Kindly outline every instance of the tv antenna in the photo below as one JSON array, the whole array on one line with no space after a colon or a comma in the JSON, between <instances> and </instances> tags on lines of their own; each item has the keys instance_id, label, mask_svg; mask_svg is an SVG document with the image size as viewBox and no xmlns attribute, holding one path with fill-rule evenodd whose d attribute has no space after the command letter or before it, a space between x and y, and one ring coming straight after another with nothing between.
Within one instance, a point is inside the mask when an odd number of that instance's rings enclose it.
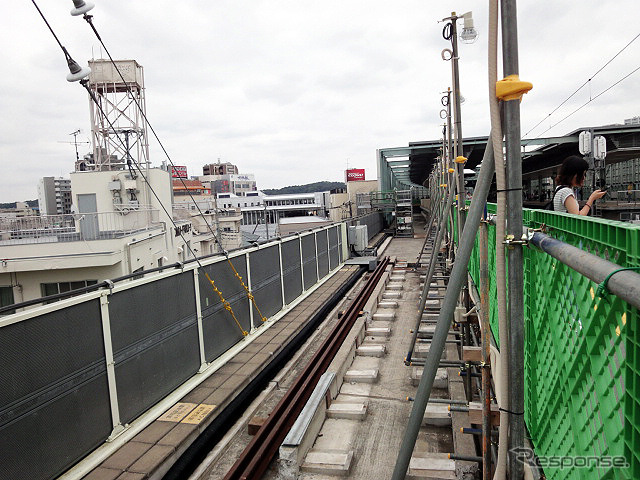
<instances>
[{"instance_id":1,"label":"tv antenna","mask_svg":"<svg viewBox=\"0 0 640 480\"><path fill-rule=\"evenodd\" d=\"M79 161L79 156L78 145L83 144L88 144L91 142L87 141L80 141L80 143L77 139L77 137L81 132L82 131L79 129L69 134L73 136L74 140L70 142L57 142L59 143L63 143L70 144L75 146L76 160L77 161Z\"/></svg>"}]
</instances>

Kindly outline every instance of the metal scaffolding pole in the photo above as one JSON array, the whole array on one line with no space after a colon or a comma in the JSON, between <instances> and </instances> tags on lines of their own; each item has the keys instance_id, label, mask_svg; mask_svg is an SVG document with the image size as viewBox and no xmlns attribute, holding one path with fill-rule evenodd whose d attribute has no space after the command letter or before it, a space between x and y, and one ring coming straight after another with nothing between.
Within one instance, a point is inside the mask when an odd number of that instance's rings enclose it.
<instances>
[{"instance_id":1,"label":"metal scaffolding pole","mask_svg":"<svg viewBox=\"0 0 640 480\"><path fill-rule=\"evenodd\" d=\"M490 306L489 302L490 294L488 263L488 226L485 220L480 226L479 235L479 267L480 307L479 317L481 322L482 370L483 416L482 432L483 480L491 480L491 420L490 416L491 412L491 381L490 377L491 373L490 366Z\"/></svg>"},{"instance_id":2,"label":"metal scaffolding pole","mask_svg":"<svg viewBox=\"0 0 640 480\"><path fill-rule=\"evenodd\" d=\"M511 480L520 480L524 475L523 464L514 452L523 447L524 441L524 317L523 292L522 211L522 177L520 115L520 98L503 101L505 126L507 210L507 241L509 241L507 254L508 262L508 317L510 322L509 333L510 397L509 408L511 412L509 427L509 471ZM518 57L516 0L501 0L501 5L503 60L503 73L505 77L519 74Z\"/></svg>"},{"instance_id":3,"label":"metal scaffolding pole","mask_svg":"<svg viewBox=\"0 0 640 480\"><path fill-rule=\"evenodd\" d=\"M412 410L397 459L392 478L394 480L403 480L405 476L430 395L438 366L443 353L446 340L454 312L462 286L467 277L467 269L476 234L485 205L487 196L494 173L494 162L491 137L489 136L471 205L454 264L445 296L441 306L435 331L428 356L423 371Z\"/></svg>"},{"instance_id":4,"label":"metal scaffolding pole","mask_svg":"<svg viewBox=\"0 0 640 480\"><path fill-rule=\"evenodd\" d=\"M622 267L616 264L549 236L539 232L535 232L530 240L532 244L562 263L595 282L600 283L609 278L606 285L608 291L635 307L640 309L640 274Z\"/></svg>"},{"instance_id":5,"label":"metal scaffolding pole","mask_svg":"<svg viewBox=\"0 0 640 480\"><path fill-rule=\"evenodd\" d=\"M428 272L425 277L425 280L421 296L414 330L409 350L404 363L410 364L414 347L416 342L430 286L435 270L435 266L438 254L441 247L447 220L447 213L453 201L455 190L452 185L448 185L448 194L446 198L446 202L443 207L437 228L436 237L431 254Z\"/></svg>"}]
</instances>

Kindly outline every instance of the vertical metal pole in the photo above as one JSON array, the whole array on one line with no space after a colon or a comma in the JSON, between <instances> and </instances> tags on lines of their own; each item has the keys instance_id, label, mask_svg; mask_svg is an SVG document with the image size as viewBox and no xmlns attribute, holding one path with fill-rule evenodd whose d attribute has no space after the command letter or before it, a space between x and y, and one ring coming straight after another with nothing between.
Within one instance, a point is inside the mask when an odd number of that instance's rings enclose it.
<instances>
[{"instance_id":1,"label":"vertical metal pole","mask_svg":"<svg viewBox=\"0 0 640 480\"><path fill-rule=\"evenodd\" d=\"M481 224L479 232L479 276L480 298L480 319L481 323L482 369L483 414L482 435L483 480L491 480L491 407L490 356L490 303L489 305L490 293L488 263L488 226L485 219Z\"/></svg>"},{"instance_id":2,"label":"vertical metal pole","mask_svg":"<svg viewBox=\"0 0 640 480\"><path fill-rule=\"evenodd\" d=\"M417 259L416 266L416 268L419 268L419 266L421 259L430 237L430 233L432 229L436 216L436 212L434 210L432 204L432 214L429 221L428 226L425 231L426 231L426 235L425 240L422 246L422 248Z\"/></svg>"},{"instance_id":3,"label":"vertical metal pole","mask_svg":"<svg viewBox=\"0 0 640 480\"><path fill-rule=\"evenodd\" d=\"M522 244L514 243L508 246L508 302L510 326L509 350L510 410L517 415L510 415L509 430L509 479L514 480L521 480L523 476L523 463L517 459L514 449L522 448L524 441L524 382L524 326L523 303L523 259ZM520 242L523 233L522 216L522 177L521 154L520 99L504 101L507 184L507 238ZM519 73L518 58L516 0L501 0L503 57L503 76L515 75Z\"/></svg>"},{"instance_id":4,"label":"vertical metal pole","mask_svg":"<svg viewBox=\"0 0 640 480\"><path fill-rule=\"evenodd\" d=\"M283 265L282 246L282 242L281 239L278 243L279 266L280 270L280 280L281 286L282 302L283 310L287 306L286 301L284 281L284 269Z\"/></svg>"},{"instance_id":5,"label":"vertical metal pole","mask_svg":"<svg viewBox=\"0 0 640 480\"><path fill-rule=\"evenodd\" d=\"M250 292L252 292L251 271L250 264L250 260L249 253L245 253L245 257L247 276L247 286ZM247 298L249 311L251 330L255 329L254 320L254 311L251 299Z\"/></svg>"},{"instance_id":6,"label":"vertical metal pole","mask_svg":"<svg viewBox=\"0 0 640 480\"><path fill-rule=\"evenodd\" d=\"M315 261L316 267L316 271L317 283L319 280L319 267L318 248L317 233L313 233L314 242L315 248L315 253L316 263Z\"/></svg>"},{"instance_id":7,"label":"vertical metal pole","mask_svg":"<svg viewBox=\"0 0 640 480\"><path fill-rule=\"evenodd\" d=\"M449 185L446 203L443 207L439 221L437 226L436 237L431 254L429 269L426 276L420 300L415 326L410 345L410 349L405 360L408 364L410 362L421 322L430 286L435 270L435 266L446 227L447 213L452 202L455 191L453 185Z\"/></svg>"},{"instance_id":8,"label":"vertical metal pole","mask_svg":"<svg viewBox=\"0 0 640 480\"><path fill-rule=\"evenodd\" d=\"M331 270L331 266L330 249L330 241L329 228L328 228L324 231L326 231L326 235L327 241L326 246L327 244L327 260L328 272L332 271Z\"/></svg>"},{"instance_id":9,"label":"vertical metal pole","mask_svg":"<svg viewBox=\"0 0 640 480\"><path fill-rule=\"evenodd\" d=\"M104 291L100 297L101 318L106 365L109 396L113 431L109 438L112 438L123 429L120 418L118 401L117 390L111 333L108 300L109 292Z\"/></svg>"},{"instance_id":10,"label":"vertical metal pole","mask_svg":"<svg viewBox=\"0 0 640 480\"><path fill-rule=\"evenodd\" d=\"M457 26L457 17L453 11L451 20L452 28L452 47L453 53L452 62L454 87L454 115L455 143L454 150L456 156L463 155L463 141L461 123L461 110L459 70L458 59ZM464 227L465 218L465 208L466 204L465 200L464 173L464 164L455 163L458 186L458 201L459 221L458 230L460 238Z\"/></svg>"},{"instance_id":11,"label":"vertical metal pole","mask_svg":"<svg viewBox=\"0 0 640 480\"><path fill-rule=\"evenodd\" d=\"M201 369L207 365L204 344L203 321L202 316L201 301L199 285L199 269L197 268L193 270L194 278L194 293L196 309L197 321L198 336L200 355Z\"/></svg>"},{"instance_id":12,"label":"vertical metal pole","mask_svg":"<svg viewBox=\"0 0 640 480\"><path fill-rule=\"evenodd\" d=\"M457 27L457 23L458 17L453 12L451 21L452 27L452 48L453 52L452 63L454 82L454 119L456 150L456 155L464 155L462 130L461 125L461 101L458 56ZM464 164L456 163L455 165L457 177L458 191L458 200L457 204L458 214L458 241L460 242L464 228L466 209L466 196L464 178ZM470 305L470 299L468 293L468 282L465 276L461 293L461 303L467 310ZM470 345L470 328L468 316L462 325L463 337L463 345ZM471 374L465 377L465 389L468 402L472 400Z\"/></svg>"},{"instance_id":13,"label":"vertical metal pole","mask_svg":"<svg viewBox=\"0 0 640 480\"><path fill-rule=\"evenodd\" d=\"M436 328L420 381L413 406L393 473L392 480L403 480L405 476L430 395L438 366L443 353L448 333L453 315L463 283L467 277L467 268L482 213L484 209L488 192L494 172L494 162L490 136L485 151L470 210L445 295L438 318Z\"/></svg>"},{"instance_id":14,"label":"vertical metal pole","mask_svg":"<svg viewBox=\"0 0 640 480\"><path fill-rule=\"evenodd\" d=\"M306 291L304 279L304 265L303 258L302 237L303 236L299 235L298 240L299 244L300 258L301 282L302 282L302 292Z\"/></svg>"}]
</instances>

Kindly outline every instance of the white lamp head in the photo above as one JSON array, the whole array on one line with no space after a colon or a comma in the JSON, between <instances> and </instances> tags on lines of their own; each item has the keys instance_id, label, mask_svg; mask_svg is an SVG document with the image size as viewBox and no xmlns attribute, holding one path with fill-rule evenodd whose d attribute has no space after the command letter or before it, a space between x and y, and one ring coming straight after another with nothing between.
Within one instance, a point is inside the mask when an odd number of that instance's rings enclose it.
<instances>
[{"instance_id":1,"label":"white lamp head","mask_svg":"<svg viewBox=\"0 0 640 480\"><path fill-rule=\"evenodd\" d=\"M84 14L88 12L94 8L94 4L89 2L85 2L84 0L73 0L74 7L70 12L72 16L79 16Z\"/></svg>"},{"instance_id":2,"label":"white lamp head","mask_svg":"<svg viewBox=\"0 0 640 480\"><path fill-rule=\"evenodd\" d=\"M462 32L460 34L460 39L465 43L474 43L477 38L478 34L477 30L474 27L474 23L472 15L472 12L467 12L461 16L464 20L464 24Z\"/></svg>"}]
</instances>

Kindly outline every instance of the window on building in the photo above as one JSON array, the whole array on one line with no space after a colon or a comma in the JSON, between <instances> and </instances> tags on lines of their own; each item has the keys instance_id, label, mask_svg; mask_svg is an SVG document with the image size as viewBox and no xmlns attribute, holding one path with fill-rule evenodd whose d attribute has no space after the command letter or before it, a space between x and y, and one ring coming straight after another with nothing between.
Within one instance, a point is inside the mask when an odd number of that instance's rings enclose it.
<instances>
[{"instance_id":1,"label":"window on building","mask_svg":"<svg viewBox=\"0 0 640 480\"><path fill-rule=\"evenodd\" d=\"M11 305L15 303L14 299L13 290L13 286L0 286L0 307L3 307ZM5 315L15 313L15 309L10 311L4 312Z\"/></svg>"},{"instance_id":2,"label":"window on building","mask_svg":"<svg viewBox=\"0 0 640 480\"><path fill-rule=\"evenodd\" d=\"M48 283L41 283L41 292L43 297L69 292L92 285L97 284L97 280L87 280L83 281L66 282ZM58 300L52 300L45 303L51 303Z\"/></svg>"}]
</instances>

